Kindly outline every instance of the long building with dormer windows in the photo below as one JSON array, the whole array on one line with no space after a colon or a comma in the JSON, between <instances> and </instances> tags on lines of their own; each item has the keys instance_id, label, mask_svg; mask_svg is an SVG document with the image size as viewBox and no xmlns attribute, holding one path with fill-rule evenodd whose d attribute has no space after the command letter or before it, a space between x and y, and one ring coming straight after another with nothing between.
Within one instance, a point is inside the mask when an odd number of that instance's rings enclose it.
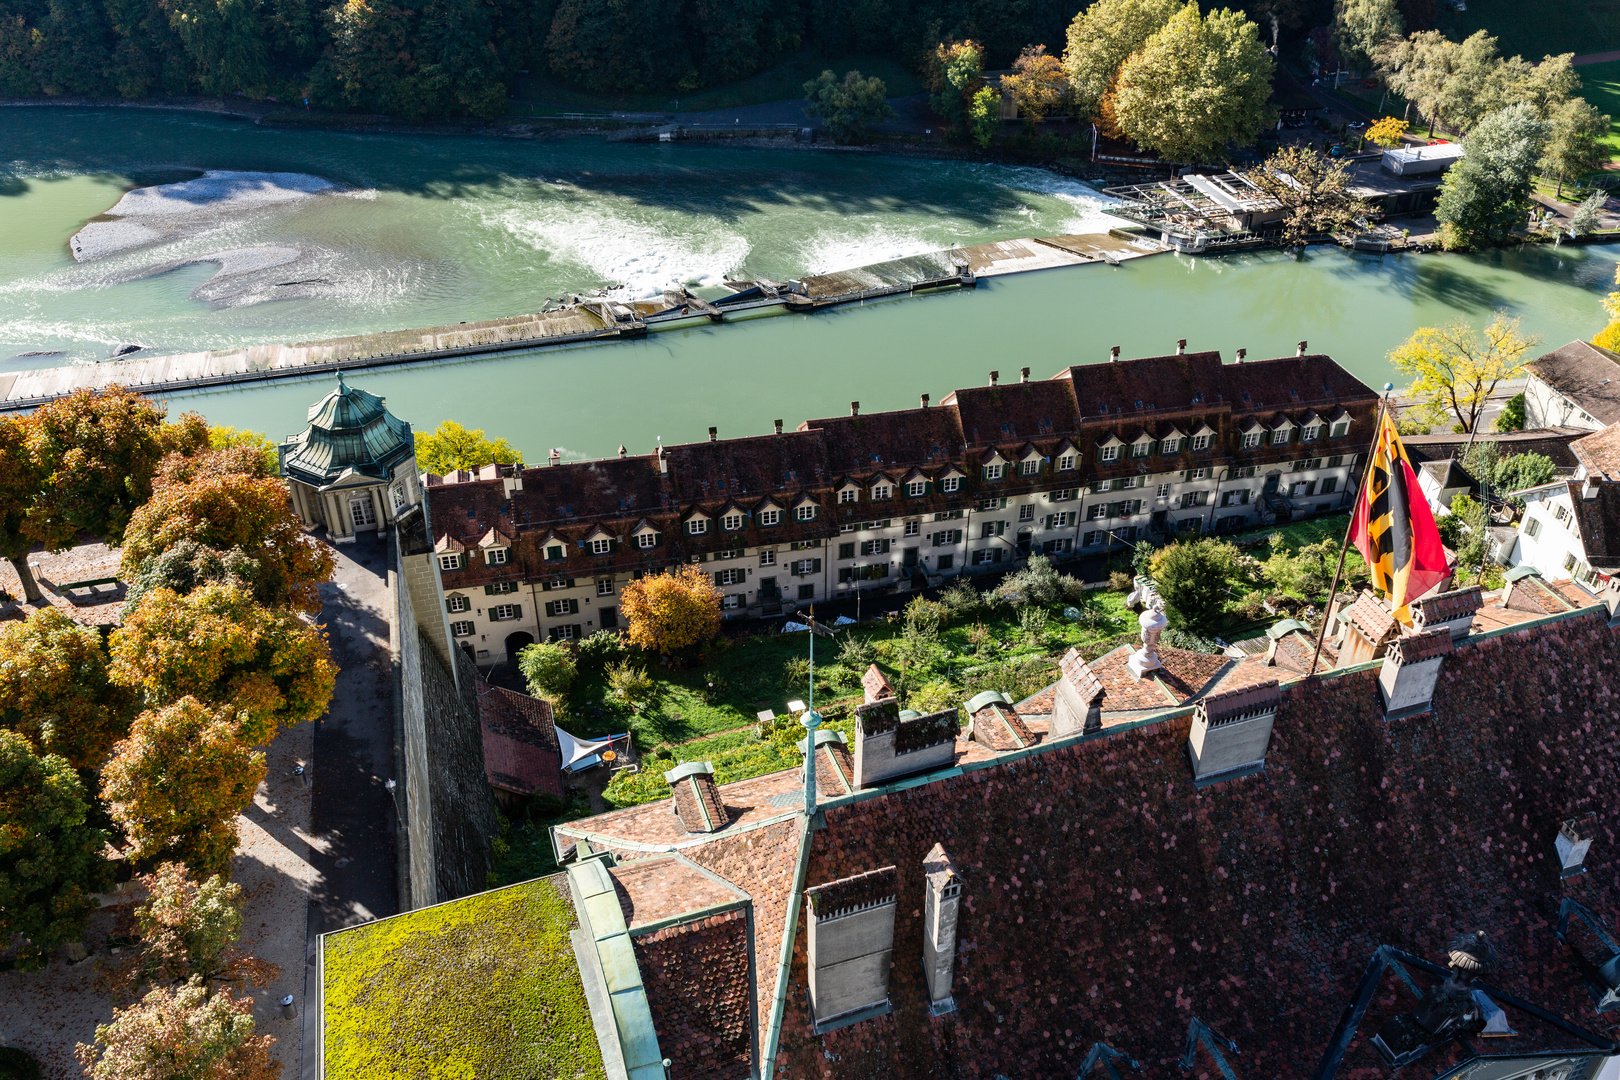
<instances>
[{"instance_id":1,"label":"long building with dormer windows","mask_svg":"<svg viewBox=\"0 0 1620 1080\"><path fill-rule=\"evenodd\" d=\"M1224 364L1218 352L1186 353L1182 342L1172 355L1071 366L1047 380L1004 382L992 371L987 385L954 391L936 405L867 414L853 401L847 416L806 421L795 430L742 438L660 447L652 454L535 466L490 465L474 473L424 477L432 551L443 585L450 638L485 664L497 663L532 641L573 639L621 625L616 596L629 579L682 563L701 563L713 576L728 616L767 616L879 586L919 587L959 574L1004 569L1037 552L1062 560L1148 539L1235 529L1343 509L1354 495L1358 461L1372 432L1378 395L1326 355L1307 354Z\"/></svg>"}]
</instances>

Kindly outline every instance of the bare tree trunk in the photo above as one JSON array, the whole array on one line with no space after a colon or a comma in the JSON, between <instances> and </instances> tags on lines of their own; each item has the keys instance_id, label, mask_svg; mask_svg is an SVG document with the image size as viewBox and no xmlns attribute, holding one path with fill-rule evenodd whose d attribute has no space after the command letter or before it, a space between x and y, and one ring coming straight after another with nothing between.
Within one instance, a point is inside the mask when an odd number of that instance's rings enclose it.
<instances>
[{"instance_id":1,"label":"bare tree trunk","mask_svg":"<svg viewBox=\"0 0 1620 1080\"><path fill-rule=\"evenodd\" d=\"M22 585L26 602L33 604L39 604L43 599L41 591L27 562L27 555L20 558L8 558Z\"/></svg>"}]
</instances>

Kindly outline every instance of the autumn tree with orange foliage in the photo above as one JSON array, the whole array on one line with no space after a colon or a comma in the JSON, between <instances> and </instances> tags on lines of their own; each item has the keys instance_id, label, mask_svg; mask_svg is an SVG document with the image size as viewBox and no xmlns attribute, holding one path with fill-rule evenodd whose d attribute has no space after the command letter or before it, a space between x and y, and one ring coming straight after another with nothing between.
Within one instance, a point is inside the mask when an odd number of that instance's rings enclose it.
<instances>
[{"instance_id":1,"label":"autumn tree with orange foliage","mask_svg":"<svg viewBox=\"0 0 1620 1080\"><path fill-rule=\"evenodd\" d=\"M103 797L109 802L111 818L121 827L130 845L127 855L136 860L177 859L201 874L225 874L238 844L234 818L250 802L266 771L265 757L243 741L238 733L238 721L228 706L212 707L187 695L169 706L141 713L133 723L129 737L118 744L102 775Z\"/></svg>"},{"instance_id":2,"label":"autumn tree with orange foliage","mask_svg":"<svg viewBox=\"0 0 1620 1080\"><path fill-rule=\"evenodd\" d=\"M134 510L150 497L153 477L166 453L191 454L208 445L208 428L200 416L188 412L175 424L164 423L165 410L156 403L116 385L103 391L84 389L47 404L29 416L0 419L0 555L12 563L28 602L37 603L42 597L25 557L37 542L50 551L67 550L85 533L117 545Z\"/></svg>"},{"instance_id":3,"label":"autumn tree with orange foliage","mask_svg":"<svg viewBox=\"0 0 1620 1080\"><path fill-rule=\"evenodd\" d=\"M268 740L279 728L313 720L324 712L332 695L336 672L324 634L289 610L264 607L243 586L219 583L202 586L184 597L167 588L154 589L143 598L111 638L112 681L137 690L147 708L162 708L189 694L209 703L233 707L241 739L253 746Z\"/></svg>"},{"instance_id":4,"label":"autumn tree with orange foliage","mask_svg":"<svg viewBox=\"0 0 1620 1080\"><path fill-rule=\"evenodd\" d=\"M36 609L26 620L0 623L0 726L26 737L40 754L59 754L78 770L96 770L102 765L112 745L128 731L132 695L109 680L107 654L99 632L78 625L55 607Z\"/></svg>"},{"instance_id":5,"label":"autumn tree with orange foliage","mask_svg":"<svg viewBox=\"0 0 1620 1080\"><path fill-rule=\"evenodd\" d=\"M166 862L136 880L148 897L134 912L134 927L138 941L134 955L106 973L99 986L127 1001L149 985L173 985L197 977L206 989L228 984L240 989L248 985L263 985L281 972L277 965L247 955L236 944L242 925L242 887L219 875L200 880L179 863Z\"/></svg>"},{"instance_id":6,"label":"autumn tree with orange foliage","mask_svg":"<svg viewBox=\"0 0 1620 1080\"><path fill-rule=\"evenodd\" d=\"M1014 64L1014 74L1002 77L1002 87L1012 95L1029 130L1033 131L1044 117L1060 107L1069 99L1068 77L1060 58L1047 54L1045 45L1025 46Z\"/></svg>"},{"instance_id":7,"label":"autumn tree with orange foliage","mask_svg":"<svg viewBox=\"0 0 1620 1080\"><path fill-rule=\"evenodd\" d=\"M688 565L662 574L645 576L626 585L621 596L621 610L630 623L628 633L631 643L645 650L668 654L714 638L721 630L720 595L711 578L699 568Z\"/></svg>"},{"instance_id":8,"label":"autumn tree with orange foliage","mask_svg":"<svg viewBox=\"0 0 1620 1080\"><path fill-rule=\"evenodd\" d=\"M97 1026L95 1045L77 1044L76 1057L90 1080L279 1080L281 1065L268 1057L273 1038L254 1035L253 1000L250 996L237 997L225 990L211 993L195 978L180 987L152 989L138 1004L115 1011L112 1023Z\"/></svg>"},{"instance_id":9,"label":"autumn tree with orange foliage","mask_svg":"<svg viewBox=\"0 0 1620 1080\"><path fill-rule=\"evenodd\" d=\"M321 609L319 585L332 577L336 558L330 546L308 535L294 513L284 484L278 479L260 475L264 460L251 448L239 447L186 457L174 455L164 461L155 479L152 498L133 513L123 537L122 571L126 579L139 579L156 558L186 540L220 551L237 549L258 564L254 573L255 595L269 602L282 602L313 615Z\"/></svg>"}]
</instances>

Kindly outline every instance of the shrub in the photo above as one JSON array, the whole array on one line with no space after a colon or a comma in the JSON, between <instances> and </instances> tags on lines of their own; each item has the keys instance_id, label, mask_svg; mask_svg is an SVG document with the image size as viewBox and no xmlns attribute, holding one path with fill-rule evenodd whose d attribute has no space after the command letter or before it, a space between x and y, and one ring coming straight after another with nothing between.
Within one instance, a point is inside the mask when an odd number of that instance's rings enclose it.
<instances>
[{"instance_id":1,"label":"shrub","mask_svg":"<svg viewBox=\"0 0 1620 1080\"><path fill-rule=\"evenodd\" d=\"M1132 550L1132 567L1135 575L1143 575L1148 573L1155 547L1149 540L1141 540L1136 543Z\"/></svg>"},{"instance_id":2,"label":"shrub","mask_svg":"<svg viewBox=\"0 0 1620 1080\"><path fill-rule=\"evenodd\" d=\"M1556 473L1556 466L1550 458L1544 455L1528 452L1510 455L1499 460L1494 468L1493 483L1499 492L1518 491L1548 483Z\"/></svg>"},{"instance_id":3,"label":"shrub","mask_svg":"<svg viewBox=\"0 0 1620 1080\"><path fill-rule=\"evenodd\" d=\"M1256 620L1262 618L1266 613L1264 607L1264 594L1257 590L1246 592L1233 606L1233 610L1246 619Z\"/></svg>"},{"instance_id":4,"label":"shrub","mask_svg":"<svg viewBox=\"0 0 1620 1080\"><path fill-rule=\"evenodd\" d=\"M847 670L855 673L857 678L866 670L876 657L876 653L872 645L867 639L847 632L841 641L837 655L838 663Z\"/></svg>"},{"instance_id":5,"label":"shrub","mask_svg":"<svg viewBox=\"0 0 1620 1080\"><path fill-rule=\"evenodd\" d=\"M42 1074L40 1065L34 1057L21 1047L0 1047L0 1080L40 1080Z\"/></svg>"},{"instance_id":6,"label":"shrub","mask_svg":"<svg viewBox=\"0 0 1620 1080\"><path fill-rule=\"evenodd\" d=\"M629 623L630 642L643 649L668 654L718 637L720 629L720 595L711 577L695 566L687 565L671 571L638 579L625 586L620 599L621 610Z\"/></svg>"},{"instance_id":7,"label":"shrub","mask_svg":"<svg viewBox=\"0 0 1620 1080\"><path fill-rule=\"evenodd\" d=\"M606 680L610 696L619 703L636 712L640 711L654 699L658 685L644 670L626 658L606 670Z\"/></svg>"},{"instance_id":8,"label":"shrub","mask_svg":"<svg viewBox=\"0 0 1620 1080\"><path fill-rule=\"evenodd\" d=\"M1134 583L1131 575L1121 571L1111 571L1109 577L1109 587L1113 592L1128 593L1134 588Z\"/></svg>"},{"instance_id":9,"label":"shrub","mask_svg":"<svg viewBox=\"0 0 1620 1080\"><path fill-rule=\"evenodd\" d=\"M627 649L622 637L619 633L607 630L599 630L580 641L578 647L578 661L593 669L600 670L625 657Z\"/></svg>"},{"instance_id":10,"label":"shrub","mask_svg":"<svg viewBox=\"0 0 1620 1080\"><path fill-rule=\"evenodd\" d=\"M781 685L783 690L803 692L808 686L811 675L811 666L808 657L793 657L783 663L781 674Z\"/></svg>"},{"instance_id":11,"label":"shrub","mask_svg":"<svg viewBox=\"0 0 1620 1080\"><path fill-rule=\"evenodd\" d=\"M941 593L939 599L945 606L953 617L960 617L977 611L983 606L984 600L982 594L967 581L958 579Z\"/></svg>"},{"instance_id":12,"label":"shrub","mask_svg":"<svg viewBox=\"0 0 1620 1080\"><path fill-rule=\"evenodd\" d=\"M1020 630L1037 644L1049 625L1049 617L1044 609L1032 606L1022 609L1019 618Z\"/></svg>"},{"instance_id":13,"label":"shrub","mask_svg":"<svg viewBox=\"0 0 1620 1080\"><path fill-rule=\"evenodd\" d=\"M963 700L960 690L948 681L941 680L926 683L911 693L906 702L906 707L926 714L958 707Z\"/></svg>"},{"instance_id":14,"label":"shrub","mask_svg":"<svg viewBox=\"0 0 1620 1080\"><path fill-rule=\"evenodd\" d=\"M996 598L1020 607L1029 604L1048 606L1061 602L1065 597L1062 577L1045 556L1031 556L1025 568L1008 576L995 591Z\"/></svg>"},{"instance_id":15,"label":"shrub","mask_svg":"<svg viewBox=\"0 0 1620 1080\"><path fill-rule=\"evenodd\" d=\"M948 610L944 604L917 595L904 608L904 619L907 630L928 635L937 635L947 623Z\"/></svg>"},{"instance_id":16,"label":"shrub","mask_svg":"<svg viewBox=\"0 0 1620 1080\"><path fill-rule=\"evenodd\" d=\"M1174 627L1197 632L1212 628L1223 615L1230 587L1229 580L1234 570L1236 549L1228 543L1206 539L1189 542L1176 542L1155 552L1152 562L1153 578L1166 607L1166 615Z\"/></svg>"},{"instance_id":17,"label":"shrub","mask_svg":"<svg viewBox=\"0 0 1620 1080\"><path fill-rule=\"evenodd\" d=\"M981 620L969 628L966 635L969 646L976 652L980 651L991 639L991 631Z\"/></svg>"},{"instance_id":18,"label":"shrub","mask_svg":"<svg viewBox=\"0 0 1620 1080\"><path fill-rule=\"evenodd\" d=\"M1503 432L1511 432L1523 430L1526 420L1526 402L1524 393L1520 392L1509 399L1495 421L1496 430Z\"/></svg>"},{"instance_id":19,"label":"shrub","mask_svg":"<svg viewBox=\"0 0 1620 1080\"><path fill-rule=\"evenodd\" d=\"M577 674L577 664L573 652L568 646L557 643L536 643L524 647L518 654L518 666L526 681L531 694L557 704L565 700Z\"/></svg>"},{"instance_id":20,"label":"shrub","mask_svg":"<svg viewBox=\"0 0 1620 1080\"><path fill-rule=\"evenodd\" d=\"M1264 564L1264 577L1278 588L1293 595L1309 599L1324 596L1330 587L1338 562L1341 543L1331 538L1326 538L1316 543L1302 546L1297 552L1290 554L1284 548L1281 533L1272 535L1271 542L1272 553Z\"/></svg>"}]
</instances>

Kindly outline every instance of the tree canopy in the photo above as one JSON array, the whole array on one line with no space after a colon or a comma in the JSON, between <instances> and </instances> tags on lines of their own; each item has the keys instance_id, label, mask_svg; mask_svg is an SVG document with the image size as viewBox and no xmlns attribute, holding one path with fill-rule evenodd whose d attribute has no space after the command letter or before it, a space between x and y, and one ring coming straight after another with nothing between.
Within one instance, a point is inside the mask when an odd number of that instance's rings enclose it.
<instances>
[{"instance_id":1,"label":"tree canopy","mask_svg":"<svg viewBox=\"0 0 1620 1080\"><path fill-rule=\"evenodd\" d=\"M522 454L502 438L488 438L483 429L468 429L453 421L445 420L432 433L416 433L414 437L417 464L420 471L442 475L461 470L474 470L486 464L513 464L522 462Z\"/></svg>"},{"instance_id":2,"label":"tree canopy","mask_svg":"<svg viewBox=\"0 0 1620 1080\"><path fill-rule=\"evenodd\" d=\"M1068 27L1063 63L1079 110L1088 115L1099 116L1103 98L1113 88L1116 77L1127 58L1141 50L1151 36L1163 27L1181 8L1181 0L1096 0L1088 6L1083 6Z\"/></svg>"},{"instance_id":3,"label":"tree canopy","mask_svg":"<svg viewBox=\"0 0 1620 1080\"><path fill-rule=\"evenodd\" d=\"M1047 115L1059 109L1069 97L1069 89L1067 75L1059 58L1048 54L1044 45L1033 45L1025 48L1014 63L1014 73L1003 77L1002 86L1013 98L1028 128L1032 130Z\"/></svg>"},{"instance_id":4,"label":"tree canopy","mask_svg":"<svg viewBox=\"0 0 1620 1080\"><path fill-rule=\"evenodd\" d=\"M226 989L211 993L197 978L177 987L159 987L149 991L139 1003L115 1011L112 1022L97 1026L94 1045L79 1043L75 1053L89 1080L278 1080L282 1066L268 1057L273 1038L255 1034L252 996L236 997Z\"/></svg>"},{"instance_id":5,"label":"tree canopy","mask_svg":"<svg viewBox=\"0 0 1620 1080\"><path fill-rule=\"evenodd\" d=\"M1514 229L1525 225L1531 202L1531 187L1535 169L1548 139L1549 125L1538 117L1530 104L1519 104L1491 114L1479 122L1464 140L1465 156L1449 168L1442 180L1435 215L1442 227L1442 240L1448 247L1465 248L1503 242Z\"/></svg>"},{"instance_id":6,"label":"tree canopy","mask_svg":"<svg viewBox=\"0 0 1620 1080\"><path fill-rule=\"evenodd\" d=\"M271 737L279 728L314 720L327 709L337 674L324 634L289 610L267 608L255 602L246 588L214 582L183 596L164 588L151 590L126 618L111 640L112 680L139 692L146 708L161 708L190 695L212 704L232 706L242 739L255 746Z\"/></svg>"},{"instance_id":7,"label":"tree canopy","mask_svg":"<svg viewBox=\"0 0 1620 1080\"><path fill-rule=\"evenodd\" d=\"M1322 156L1311 147L1287 146L1275 153L1247 177L1258 187L1281 204L1285 215L1282 221L1282 243L1289 247L1303 246L1312 236L1346 231L1371 213L1369 205L1349 193L1349 176L1343 163Z\"/></svg>"},{"instance_id":8,"label":"tree canopy","mask_svg":"<svg viewBox=\"0 0 1620 1080\"><path fill-rule=\"evenodd\" d=\"M102 853L107 834L87 823L90 802L81 781L68 762L57 755L38 755L22 735L0 728L0 939L19 933L29 942L19 959L26 968L42 966L51 950L82 935L85 919L96 906L90 895L109 886L112 876Z\"/></svg>"},{"instance_id":9,"label":"tree canopy","mask_svg":"<svg viewBox=\"0 0 1620 1080\"><path fill-rule=\"evenodd\" d=\"M1241 13L1222 8L1201 17L1196 0L1191 0L1126 61L1119 72L1115 106L1120 129L1138 144L1171 161L1225 162L1231 145L1249 146L1276 118L1268 103L1274 62L1258 37L1258 28Z\"/></svg>"},{"instance_id":10,"label":"tree canopy","mask_svg":"<svg viewBox=\"0 0 1620 1080\"><path fill-rule=\"evenodd\" d=\"M720 630L720 595L709 575L696 566L687 565L660 574L644 576L627 584L621 596L621 610L628 621L630 642L643 649L669 654L713 638Z\"/></svg>"},{"instance_id":11,"label":"tree canopy","mask_svg":"<svg viewBox=\"0 0 1620 1080\"><path fill-rule=\"evenodd\" d=\"M1393 37L1397 39L1405 32L1405 22L1394 0L1338 0L1335 6L1334 36L1341 53L1350 61L1364 69L1373 66L1379 53Z\"/></svg>"},{"instance_id":12,"label":"tree canopy","mask_svg":"<svg viewBox=\"0 0 1620 1080\"><path fill-rule=\"evenodd\" d=\"M930 108L950 124L959 126L966 118L970 102L978 89L982 88L983 50L977 43L971 40L941 42L928 54L927 79L930 92Z\"/></svg>"},{"instance_id":13,"label":"tree canopy","mask_svg":"<svg viewBox=\"0 0 1620 1080\"><path fill-rule=\"evenodd\" d=\"M101 777L110 814L129 842L129 856L137 860L176 859L202 875L226 874L239 841L234 819L251 800L266 771L264 755L245 743L238 733L238 722L230 706L209 706L189 695L165 707L146 711L135 718L129 737L118 744Z\"/></svg>"},{"instance_id":14,"label":"tree canopy","mask_svg":"<svg viewBox=\"0 0 1620 1080\"><path fill-rule=\"evenodd\" d=\"M896 114L886 101L886 87L882 79L862 77L859 71L849 71L840 82L831 70L825 70L817 78L804 83L805 102L804 113L808 116L821 119L836 142L843 144L867 141L873 125L895 118Z\"/></svg>"},{"instance_id":15,"label":"tree canopy","mask_svg":"<svg viewBox=\"0 0 1620 1080\"><path fill-rule=\"evenodd\" d=\"M1516 378L1522 373L1525 356L1537 340L1520 334L1520 321L1499 311L1482 332L1465 320L1455 320L1441 327L1421 327L1389 355L1392 364L1413 377L1411 395L1423 402L1423 409L1431 419L1451 415L1463 431L1474 431L1491 393L1502 383Z\"/></svg>"},{"instance_id":16,"label":"tree canopy","mask_svg":"<svg viewBox=\"0 0 1620 1080\"><path fill-rule=\"evenodd\" d=\"M526 681L530 694L557 704L565 699L577 675L577 663L573 651L562 643L546 642L527 645L518 653L518 667Z\"/></svg>"},{"instance_id":17,"label":"tree canopy","mask_svg":"<svg viewBox=\"0 0 1620 1080\"><path fill-rule=\"evenodd\" d=\"M0 623L0 726L26 737L37 752L62 756L76 769L91 771L100 767L112 745L126 733L129 721L129 694L109 681L107 656L100 633L91 628L80 626L54 607L42 607L23 620Z\"/></svg>"},{"instance_id":18,"label":"tree canopy","mask_svg":"<svg viewBox=\"0 0 1620 1080\"><path fill-rule=\"evenodd\" d=\"M1165 613L1172 627L1197 633L1214 629L1224 613L1231 589L1228 583L1234 574L1237 551L1228 543L1207 539L1178 541L1157 550L1150 563L1151 575L1159 594L1165 602Z\"/></svg>"}]
</instances>

